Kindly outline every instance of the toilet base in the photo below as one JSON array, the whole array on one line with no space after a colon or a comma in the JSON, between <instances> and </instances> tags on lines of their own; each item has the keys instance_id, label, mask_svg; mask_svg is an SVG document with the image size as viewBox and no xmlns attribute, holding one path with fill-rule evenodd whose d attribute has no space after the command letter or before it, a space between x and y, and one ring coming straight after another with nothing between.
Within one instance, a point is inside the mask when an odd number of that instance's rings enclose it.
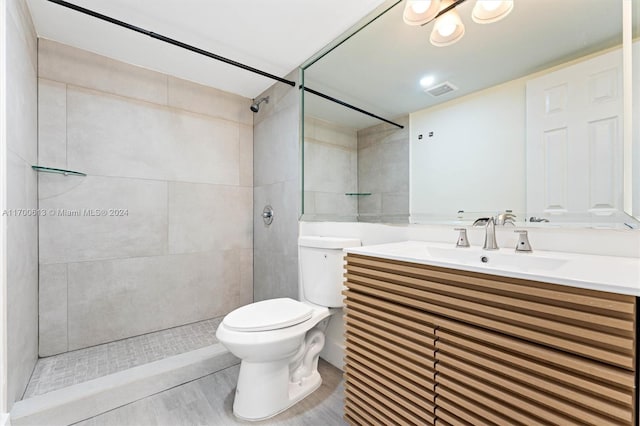
<instances>
[{"instance_id":1,"label":"toilet base","mask_svg":"<svg viewBox=\"0 0 640 426\"><path fill-rule=\"evenodd\" d=\"M272 417L286 410L312 393L320 387L322 379L319 373L315 371L298 383L289 383L289 363L285 360L271 363L256 363L242 362L233 407L233 414L240 419L250 421L261 421ZM257 376L261 380L256 380Z\"/></svg>"}]
</instances>

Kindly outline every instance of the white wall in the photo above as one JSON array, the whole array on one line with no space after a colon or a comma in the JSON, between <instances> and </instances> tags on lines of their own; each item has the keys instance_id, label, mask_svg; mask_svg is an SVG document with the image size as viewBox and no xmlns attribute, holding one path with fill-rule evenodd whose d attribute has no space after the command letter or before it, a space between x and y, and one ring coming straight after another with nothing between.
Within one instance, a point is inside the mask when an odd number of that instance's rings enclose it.
<instances>
[{"instance_id":1,"label":"white wall","mask_svg":"<svg viewBox=\"0 0 640 426\"><path fill-rule=\"evenodd\" d=\"M525 110L525 79L519 79L500 85L427 109L410 114L410 193L412 221L419 222L429 218L454 219L458 210L469 212L495 212L509 209L515 212L524 212L526 199L524 190L526 181L525 158L526 119ZM433 131L433 137L427 136Z\"/></svg>"},{"instance_id":2,"label":"white wall","mask_svg":"<svg viewBox=\"0 0 640 426\"><path fill-rule=\"evenodd\" d=\"M39 175L39 207L45 211L81 211L85 209L127 209L123 216L64 216L59 213L40 217L40 355L46 356L219 316L252 301L253 222L251 212L253 194L252 163L253 117L249 109L250 99L109 59L80 49L41 39L39 45L39 165L87 172L87 177L43 173Z\"/></svg>"},{"instance_id":3,"label":"white wall","mask_svg":"<svg viewBox=\"0 0 640 426\"><path fill-rule=\"evenodd\" d=\"M35 210L37 206L37 177L31 166L37 162L37 47L36 36L26 4L21 0L8 0L1 3L4 19L0 26L4 32L2 49L4 60L2 97L5 103L3 111L3 151L1 169L5 185L2 192L6 202L2 207L15 212L5 217L7 227L3 229L3 254L6 258L6 269L2 268L3 278L6 282L6 317L0 321L6 329L7 358L2 357L3 403L0 411L9 411L13 403L21 398L37 360L38 334L38 274L37 261L38 251L37 216L14 215L16 210Z\"/></svg>"}]
</instances>

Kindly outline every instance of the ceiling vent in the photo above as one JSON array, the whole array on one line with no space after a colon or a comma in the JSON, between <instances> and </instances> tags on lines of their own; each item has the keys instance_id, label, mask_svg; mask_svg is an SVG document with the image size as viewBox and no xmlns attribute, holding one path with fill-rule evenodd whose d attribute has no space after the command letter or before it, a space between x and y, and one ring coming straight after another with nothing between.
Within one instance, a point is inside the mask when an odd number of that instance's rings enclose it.
<instances>
[{"instance_id":1,"label":"ceiling vent","mask_svg":"<svg viewBox=\"0 0 640 426\"><path fill-rule=\"evenodd\" d=\"M431 95L431 96L438 97L451 92L458 90L459 88L449 82L445 82L438 85L432 87L428 89L425 89L425 92Z\"/></svg>"}]
</instances>

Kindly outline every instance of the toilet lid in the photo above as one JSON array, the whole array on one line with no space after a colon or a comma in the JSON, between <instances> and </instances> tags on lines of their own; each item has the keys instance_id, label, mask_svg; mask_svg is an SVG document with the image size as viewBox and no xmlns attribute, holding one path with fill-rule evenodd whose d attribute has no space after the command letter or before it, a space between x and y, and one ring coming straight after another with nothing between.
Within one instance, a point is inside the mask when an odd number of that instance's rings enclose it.
<instances>
[{"instance_id":1,"label":"toilet lid","mask_svg":"<svg viewBox=\"0 0 640 426\"><path fill-rule=\"evenodd\" d=\"M238 331L263 331L272 330L289 327L305 321L312 317L312 308L305 304L289 298L277 298L253 303L239 308L226 315L223 321L224 325L230 329Z\"/></svg>"}]
</instances>

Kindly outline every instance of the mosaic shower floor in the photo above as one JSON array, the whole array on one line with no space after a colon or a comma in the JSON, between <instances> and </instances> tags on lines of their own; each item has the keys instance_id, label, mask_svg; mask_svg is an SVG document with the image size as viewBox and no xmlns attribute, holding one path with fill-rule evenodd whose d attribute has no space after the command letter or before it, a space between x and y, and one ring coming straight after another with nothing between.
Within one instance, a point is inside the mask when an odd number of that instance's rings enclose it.
<instances>
[{"instance_id":1,"label":"mosaic shower floor","mask_svg":"<svg viewBox=\"0 0 640 426\"><path fill-rule=\"evenodd\" d=\"M39 395L155 361L194 350L217 343L215 332L222 318L216 318L113 342L39 359L23 398L24 399Z\"/></svg>"}]
</instances>

